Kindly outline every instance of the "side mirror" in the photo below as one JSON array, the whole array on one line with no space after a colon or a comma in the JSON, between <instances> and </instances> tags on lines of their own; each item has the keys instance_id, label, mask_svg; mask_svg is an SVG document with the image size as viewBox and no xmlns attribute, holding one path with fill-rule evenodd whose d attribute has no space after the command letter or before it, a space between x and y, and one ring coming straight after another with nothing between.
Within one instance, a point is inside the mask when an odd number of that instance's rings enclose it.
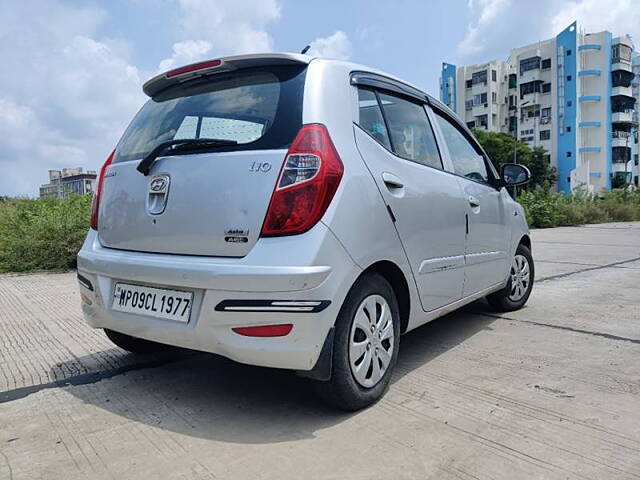
<instances>
[{"instance_id":1,"label":"side mirror","mask_svg":"<svg viewBox=\"0 0 640 480\"><path fill-rule=\"evenodd\" d=\"M502 164L500 175L504 186L511 187L526 184L531 178L531 174L528 168L519 164Z\"/></svg>"}]
</instances>

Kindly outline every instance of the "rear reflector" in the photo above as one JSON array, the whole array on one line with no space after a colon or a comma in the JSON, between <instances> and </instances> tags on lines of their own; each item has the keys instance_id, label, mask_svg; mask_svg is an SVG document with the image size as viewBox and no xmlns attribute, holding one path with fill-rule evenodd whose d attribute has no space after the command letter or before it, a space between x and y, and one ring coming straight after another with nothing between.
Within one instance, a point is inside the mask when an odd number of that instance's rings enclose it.
<instances>
[{"instance_id":1,"label":"rear reflector","mask_svg":"<svg viewBox=\"0 0 640 480\"><path fill-rule=\"evenodd\" d=\"M241 327L231 328L234 332L240 335L252 337L279 337L288 335L294 326L291 324L279 324L277 325L269 325L246 327Z\"/></svg>"},{"instance_id":2,"label":"rear reflector","mask_svg":"<svg viewBox=\"0 0 640 480\"><path fill-rule=\"evenodd\" d=\"M165 77L169 78L196 71L212 68L218 67L222 64L222 60L216 59L218 60L213 60L196 63L171 70L165 73Z\"/></svg>"}]
</instances>

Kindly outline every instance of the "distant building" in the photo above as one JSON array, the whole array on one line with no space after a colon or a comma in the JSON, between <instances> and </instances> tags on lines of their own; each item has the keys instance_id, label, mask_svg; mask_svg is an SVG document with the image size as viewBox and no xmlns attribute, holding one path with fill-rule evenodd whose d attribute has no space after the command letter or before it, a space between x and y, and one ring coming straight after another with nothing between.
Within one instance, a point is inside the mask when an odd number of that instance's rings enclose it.
<instances>
[{"instance_id":1,"label":"distant building","mask_svg":"<svg viewBox=\"0 0 640 480\"><path fill-rule=\"evenodd\" d=\"M61 170L49 170L49 178L50 182L41 186L39 192L40 198L65 198L71 194L77 194L81 195L93 193L95 188L97 175L95 171L88 171L85 174L80 166L75 168L65 168Z\"/></svg>"},{"instance_id":2,"label":"distant building","mask_svg":"<svg viewBox=\"0 0 640 480\"><path fill-rule=\"evenodd\" d=\"M579 32L575 22L557 36L534 44L512 49L508 61L494 61L461 67L444 62L441 75L440 98L472 128L507 133L530 145L543 147L548 153L547 161L558 169L558 190L567 193L579 189L596 192L632 184L638 185L637 138L640 58L633 56L633 43L628 35L615 37L609 32L589 33Z\"/></svg>"}]
</instances>

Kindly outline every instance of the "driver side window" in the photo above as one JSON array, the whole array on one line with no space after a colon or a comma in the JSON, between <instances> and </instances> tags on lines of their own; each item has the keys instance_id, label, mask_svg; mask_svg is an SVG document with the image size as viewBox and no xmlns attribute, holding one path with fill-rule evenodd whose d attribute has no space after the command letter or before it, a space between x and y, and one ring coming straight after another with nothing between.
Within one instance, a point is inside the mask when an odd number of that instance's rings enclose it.
<instances>
[{"instance_id":1,"label":"driver side window","mask_svg":"<svg viewBox=\"0 0 640 480\"><path fill-rule=\"evenodd\" d=\"M436 117L449 150L455 173L475 181L485 183L489 183L489 176L483 156L479 154L469 141L465 137L449 120L436 113Z\"/></svg>"}]
</instances>

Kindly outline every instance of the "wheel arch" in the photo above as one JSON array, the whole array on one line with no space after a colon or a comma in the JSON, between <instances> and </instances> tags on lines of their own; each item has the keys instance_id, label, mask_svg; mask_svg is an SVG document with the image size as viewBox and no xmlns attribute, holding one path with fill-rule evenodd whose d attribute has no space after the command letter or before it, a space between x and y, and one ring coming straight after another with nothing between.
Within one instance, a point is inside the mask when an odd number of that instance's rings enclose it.
<instances>
[{"instance_id":1,"label":"wheel arch","mask_svg":"<svg viewBox=\"0 0 640 480\"><path fill-rule=\"evenodd\" d=\"M526 235L523 235L518 243L518 244L522 244L528 248L531 253L532 249L531 240L529 235L525 234Z\"/></svg>"},{"instance_id":2,"label":"wheel arch","mask_svg":"<svg viewBox=\"0 0 640 480\"><path fill-rule=\"evenodd\" d=\"M364 275L371 273L377 273L387 280L391 286L397 299L400 312L400 317L401 333L406 332L409 323L411 303L409 285L405 275L398 265L391 261L387 260L381 260L370 265L365 269L361 273L356 281Z\"/></svg>"}]
</instances>

